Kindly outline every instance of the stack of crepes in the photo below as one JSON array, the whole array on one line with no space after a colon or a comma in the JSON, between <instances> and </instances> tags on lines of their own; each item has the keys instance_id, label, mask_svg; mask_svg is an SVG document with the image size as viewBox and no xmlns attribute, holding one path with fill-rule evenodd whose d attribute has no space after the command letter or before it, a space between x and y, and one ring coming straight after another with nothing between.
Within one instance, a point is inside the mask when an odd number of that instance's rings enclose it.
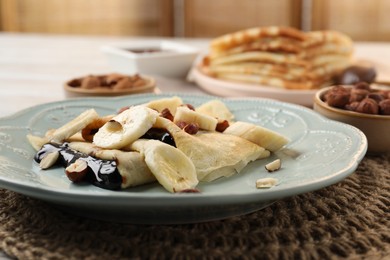
<instances>
[{"instance_id":1,"label":"stack of crepes","mask_svg":"<svg viewBox=\"0 0 390 260\"><path fill-rule=\"evenodd\" d=\"M305 32L289 27L276 27L272 26L247 29L219 37L211 41L209 54L203 60L200 67L203 72L212 77L226 80L251 83L286 89L316 89L331 84L332 77L350 65L353 52L353 41L347 36L337 31L317 31Z\"/></svg>"}]
</instances>

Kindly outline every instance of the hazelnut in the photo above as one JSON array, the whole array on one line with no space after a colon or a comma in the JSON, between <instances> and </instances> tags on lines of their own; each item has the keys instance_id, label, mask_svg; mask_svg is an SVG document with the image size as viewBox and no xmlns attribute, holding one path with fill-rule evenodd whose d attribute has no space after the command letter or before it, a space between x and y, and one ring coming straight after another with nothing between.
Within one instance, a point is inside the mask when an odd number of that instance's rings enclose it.
<instances>
[{"instance_id":1,"label":"hazelnut","mask_svg":"<svg viewBox=\"0 0 390 260\"><path fill-rule=\"evenodd\" d=\"M145 80L141 78L137 79L139 80L134 81L132 87L141 87L146 85L146 80Z\"/></svg>"},{"instance_id":2,"label":"hazelnut","mask_svg":"<svg viewBox=\"0 0 390 260\"><path fill-rule=\"evenodd\" d=\"M179 121L175 123L178 127L182 129L187 133L192 135L197 133L199 130L199 125L196 123L187 123L183 121Z\"/></svg>"},{"instance_id":3,"label":"hazelnut","mask_svg":"<svg viewBox=\"0 0 390 260\"><path fill-rule=\"evenodd\" d=\"M106 76L104 81L106 85L111 86L112 86L118 83L123 77L121 74L113 73L111 73Z\"/></svg>"},{"instance_id":4,"label":"hazelnut","mask_svg":"<svg viewBox=\"0 0 390 260\"><path fill-rule=\"evenodd\" d=\"M370 85L366 82L362 81L364 82L359 82L354 85L354 88L357 89L361 89L369 91L370 89Z\"/></svg>"},{"instance_id":5,"label":"hazelnut","mask_svg":"<svg viewBox=\"0 0 390 260\"><path fill-rule=\"evenodd\" d=\"M119 114L129 109L131 106L123 106L125 107L121 107L118 111L117 114Z\"/></svg>"},{"instance_id":6,"label":"hazelnut","mask_svg":"<svg viewBox=\"0 0 390 260\"><path fill-rule=\"evenodd\" d=\"M379 106L375 100L371 98L365 98L360 102L355 111L357 112L369 114L378 114L379 108Z\"/></svg>"},{"instance_id":7,"label":"hazelnut","mask_svg":"<svg viewBox=\"0 0 390 260\"><path fill-rule=\"evenodd\" d=\"M333 107L343 108L347 104L349 103L350 95L350 91L340 85L339 85L330 89L325 95L325 100L327 103L329 105Z\"/></svg>"},{"instance_id":8,"label":"hazelnut","mask_svg":"<svg viewBox=\"0 0 390 260\"><path fill-rule=\"evenodd\" d=\"M387 100L383 100L379 102L379 106L380 114L385 115L390 115L390 99L385 99Z\"/></svg>"},{"instance_id":9,"label":"hazelnut","mask_svg":"<svg viewBox=\"0 0 390 260\"><path fill-rule=\"evenodd\" d=\"M124 77L122 78L112 87L114 90L118 90L127 89L132 87L132 83L130 79L128 77Z\"/></svg>"},{"instance_id":10,"label":"hazelnut","mask_svg":"<svg viewBox=\"0 0 390 260\"><path fill-rule=\"evenodd\" d=\"M187 124L187 123L183 121L180 121L176 122L176 124L179 128L183 129Z\"/></svg>"},{"instance_id":11,"label":"hazelnut","mask_svg":"<svg viewBox=\"0 0 390 260\"><path fill-rule=\"evenodd\" d=\"M164 108L161 112L161 114L160 112L161 117L165 118L171 121L175 120L174 119L173 115L172 114L168 108Z\"/></svg>"},{"instance_id":12,"label":"hazelnut","mask_svg":"<svg viewBox=\"0 0 390 260\"><path fill-rule=\"evenodd\" d=\"M225 131L227 127L228 129L229 125L229 122L226 120L222 120L224 121L218 121L216 128L216 131L221 132Z\"/></svg>"},{"instance_id":13,"label":"hazelnut","mask_svg":"<svg viewBox=\"0 0 390 260\"><path fill-rule=\"evenodd\" d=\"M80 78L76 79L72 79L72 80L68 82L68 85L72 87L80 87L81 85L82 79L78 79Z\"/></svg>"},{"instance_id":14,"label":"hazelnut","mask_svg":"<svg viewBox=\"0 0 390 260\"><path fill-rule=\"evenodd\" d=\"M355 101L351 103L346 105L345 108L347 110L352 111L356 111L356 110L360 103L359 101Z\"/></svg>"},{"instance_id":15,"label":"hazelnut","mask_svg":"<svg viewBox=\"0 0 390 260\"><path fill-rule=\"evenodd\" d=\"M183 129L186 133L193 135L196 134L199 130L199 125L196 123L190 123L186 125Z\"/></svg>"},{"instance_id":16,"label":"hazelnut","mask_svg":"<svg viewBox=\"0 0 390 260\"><path fill-rule=\"evenodd\" d=\"M94 76L88 76L84 78L83 78L81 82L81 88L89 89L96 88L100 86L100 81L98 77Z\"/></svg>"},{"instance_id":17,"label":"hazelnut","mask_svg":"<svg viewBox=\"0 0 390 260\"><path fill-rule=\"evenodd\" d=\"M367 97L372 99L376 101L378 103L385 99L385 98L381 93L377 92L378 93L370 93Z\"/></svg>"},{"instance_id":18,"label":"hazelnut","mask_svg":"<svg viewBox=\"0 0 390 260\"><path fill-rule=\"evenodd\" d=\"M180 105L188 108L191 109L189 110L195 111L195 109L193 105L189 104L184 104Z\"/></svg>"},{"instance_id":19,"label":"hazelnut","mask_svg":"<svg viewBox=\"0 0 390 260\"><path fill-rule=\"evenodd\" d=\"M361 101L362 100L369 94L369 91L366 89L355 88L351 89L349 102Z\"/></svg>"},{"instance_id":20,"label":"hazelnut","mask_svg":"<svg viewBox=\"0 0 390 260\"><path fill-rule=\"evenodd\" d=\"M379 93L386 99L390 99L390 90L380 90Z\"/></svg>"},{"instance_id":21,"label":"hazelnut","mask_svg":"<svg viewBox=\"0 0 390 260\"><path fill-rule=\"evenodd\" d=\"M85 177L88 171L88 166L87 162L81 159L77 159L76 161L72 163L67 167L66 166L65 172L68 178L73 182L78 182L82 181Z\"/></svg>"}]
</instances>

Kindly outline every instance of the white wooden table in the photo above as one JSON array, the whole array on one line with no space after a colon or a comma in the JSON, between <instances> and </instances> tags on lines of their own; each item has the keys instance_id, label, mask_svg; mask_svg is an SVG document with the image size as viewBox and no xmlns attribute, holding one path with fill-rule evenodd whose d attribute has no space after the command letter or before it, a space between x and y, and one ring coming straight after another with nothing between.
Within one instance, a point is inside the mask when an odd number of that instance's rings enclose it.
<instances>
[{"instance_id":1,"label":"white wooden table","mask_svg":"<svg viewBox=\"0 0 390 260\"><path fill-rule=\"evenodd\" d=\"M12 114L20 110L38 104L66 99L61 85L69 79L90 74L101 74L114 72L100 51L100 46L112 43L135 41L148 41L154 38L131 38L97 37L57 36L53 36L30 34L0 34L0 117ZM156 77L157 85L162 92L174 92L181 91L195 93L204 93L193 84L179 79L171 79ZM207 40L186 40L182 39L178 41L190 44L199 48L207 49Z\"/></svg>"}]
</instances>

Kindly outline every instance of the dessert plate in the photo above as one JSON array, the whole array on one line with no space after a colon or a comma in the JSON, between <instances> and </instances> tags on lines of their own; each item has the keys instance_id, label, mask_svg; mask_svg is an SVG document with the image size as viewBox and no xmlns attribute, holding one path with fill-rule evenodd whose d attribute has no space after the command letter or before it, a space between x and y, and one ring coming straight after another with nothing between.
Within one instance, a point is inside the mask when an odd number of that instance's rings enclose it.
<instances>
[{"instance_id":1,"label":"dessert plate","mask_svg":"<svg viewBox=\"0 0 390 260\"><path fill-rule=\"evenodd\" d=\"M73 184L67 179L63 168L54 168L43 171L33 162L34 151L27 141L26 134L43 135L48 129L59 127L92 106L101 115L114 113L121 107L136 104L141 104L154 99L177 95L183 98L184 102L197 106L216 97L199 95L170 94L141 94L119 97L70 99L65 101L43 104L24 110L9 117L0 119L0 187L46 201L59 209L83 216L105 220L138 224L172 224L201 222L221 219L250 213L261 209L282 198L319 189L337 183L354 172L367 151L367 142L363 132L349 125L328 120L311 110L304 107L267 99L222 99L235 115L236 120L246 121L261 125L286 135L292 140L286 147L275 153L269 158L251 163L239 174L207 183L201 183L198 187L202 193L170 194L157 184L152 184L119 191L106 190L87 184ZM258 178L274 177L278 180L278 185L268 189L256 189L255 183ZM279 157L282 162L282 168L274 173L268 173L263 165Z\"/></svg>"},{"instance_id":2,"label":"dessert plate","mask_svg":"<svg viewBox=\"0 0 390 260\"><path fill-rule=\"evenodd\" d=\"M201 72L199 68L196 65L191 72L191 79L202 89L211 94L224 97L257 97L268 98L286 102L292 103L309 107L313 106L314 95L318 90L315 89L311 90L292 90L282 89L264 85L227 81L211 77Z\"/></svg>"}]
</instances>

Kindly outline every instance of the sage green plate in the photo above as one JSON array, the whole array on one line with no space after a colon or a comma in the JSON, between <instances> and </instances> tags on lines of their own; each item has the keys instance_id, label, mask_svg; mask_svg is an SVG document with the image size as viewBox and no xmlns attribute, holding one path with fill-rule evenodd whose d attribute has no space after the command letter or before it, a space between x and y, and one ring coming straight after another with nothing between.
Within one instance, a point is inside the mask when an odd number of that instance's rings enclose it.
<instances>
[{"instance_id":1,"label":"sage green plate","mask_svg":"<svg viewBox=\"0 0 390 260\"><path fill-rule=\"evenodd\" d=\"M34 151L26 139L27 134L43 135L48 129L58 127L69 121L88 108L95 108L98 113L102 115L115 113L121 107L136 104L140 104L154 99L177 95L183 98L184 102L197 106L216 97L188 95L171 93L162 95L146 94L107 98L91 98L73 99L31 107L12 116L0 119L0 187L45 201L65 211L92 218L111 221L142 224L172 224L202 222L221 219L250 213L261 209L282 198L319 189L337 183L355 171L367 150L366 136L359 130L349 125L326 119L310 109L301 106L265 99L222 99L235 115L236 120L247 121L264 126L287 136L292 140L285 148L275 153L269 158L250 163L241 173L229 178L220 179L210 183L201 183L198 187L202 193L178 194L168 193L157 183L119 191L106 190L87 184L75 185L68 180L62 168L54 168L43 171L33 162ZM268 189L256 189L255 185L256 179L270 177L278 179L278 185ZM263 165L277 158L282 159L282 167L278 172L268 173Z\"/></svg>"}]
</instances>

